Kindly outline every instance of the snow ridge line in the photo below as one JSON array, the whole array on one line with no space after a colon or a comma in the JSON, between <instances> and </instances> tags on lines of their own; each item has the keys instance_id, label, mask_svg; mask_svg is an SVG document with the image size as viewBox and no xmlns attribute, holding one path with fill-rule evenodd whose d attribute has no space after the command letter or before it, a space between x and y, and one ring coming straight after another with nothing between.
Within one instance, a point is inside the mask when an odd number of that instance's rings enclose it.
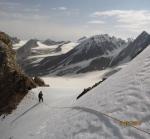
<instances>
[{"instance_id":1,"label":"snow ridge line","mask_svg":"<svg viewBox=\"0 0 150 139\"><path fill-rule=\"evenodd\" d=\"M105 116L114 120L118 122L122 122L122 121L118 119L107 114L103 112L99 112L101 111L98 112ZM144 130L132 125L133 124L129 124L129 126L138 130L142 132L150 135L150 132L148 132ZM82 107L72 107L73 109L77 109L82 110ZM89 109L89 108L84 107L84 108Z\"/></svg>"},{"instance_id":2,"label":"snow ridge line","mask_svg":"<svg viewBox=\"0 0 150 139\"><path fill-rule=\"evenodd\" d=\"M47 106L50 108L63 109L70 109L83 110L83 109L83 108L78 106L72 107L51 107ZM118 119L103 112L97 111L100 113L106 117L107 117L120 123L121 121L122 123L122 121ZM127 125L137 130L147 134L150 135L150 132L144 130L132 125L133 124L129 124ZM84 109L89 109L91 108L88 108L84 107Z\"/></svg>"}]
</instances>

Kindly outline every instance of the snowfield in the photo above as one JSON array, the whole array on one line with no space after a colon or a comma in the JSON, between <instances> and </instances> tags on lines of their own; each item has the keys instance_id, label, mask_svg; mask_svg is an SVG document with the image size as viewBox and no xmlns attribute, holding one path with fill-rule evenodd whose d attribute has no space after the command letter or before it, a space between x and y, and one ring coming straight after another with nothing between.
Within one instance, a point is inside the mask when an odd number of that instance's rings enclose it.
<instances>
[{"instance_id":1,"label":"snowfield","mask_svg":"<svg viewBox=\"0 0 150 139\"><path fill-rule=\"evenodd\" d=\"M83 89L88 87L91 86L97 82L99 82L102 78L109 70L104 70L102 71L98 71L90 72L85 74L69 75L71 76L60 77L56 76L52 77L43 77L43 79L46 83L50 84L51 87L54 88L74 89L76 89L82 91Z\"/></svg>"},{"instance_id":2,"label":"snowfield","mask_svg":"<svg viewBox=\"0 0 150 139\"><path fill-rule=\"evenodd\" d=\"M59 80L55 79L55 83L53 79L49 80L45 78L45 80L52 82L50 87L42 88L38 88L31 91L24 99L15 111L11 114L5 117L6 118L1 117L0 124L0 138L3 139L72 139L150 139L150 134L145 132L150 132L150 54L150 47L148 47L132 61L125 67L117 73L111 76L101 84L83 96L79 100L75 100L77 96L86 85L83 83L84 87L82 85L78 87L79 83L85 82L87 81L87 88L93 81L97 82L100 78L99 72L97 73L97 77L90 81L90 79L83 76L81 76L81 81L77 80L78 83L74 82L71 87L68 87L68 84L62 80L60 83ZM142 123L135 127L127 126L121 126L118 120L123 121L139 121ZM44 103L38 103L37 95L40 90L42 90L44 94ZM71 78L69 81L71 84ZM114 117L113 119L110 117Z\"/></svg>"},{"instance_id":3,"label":"snowfield","mask_svg":"<svg viewBox=\"0 0 150 139\"><path fill-rule=\"evenodd\" d=\"M62 44L62 46L59 45L61 44L57 45L51 45L49 46L42 43L38 41L37 44L39 45L36 47L32 48L32 52L35 53L36 53L36 55L32 55L27 58L29 60L33 60L32 64L33 63L38 63L44 59L44 58L52 56L56 56L64 54L68 52L72 49L77 45L79 44L75 42L71 42L66 44ZM60 47L61 49L61 50L57 52L56 49ZM34 60L35 59L37 60Z\"/></svg>"}]
</instances>

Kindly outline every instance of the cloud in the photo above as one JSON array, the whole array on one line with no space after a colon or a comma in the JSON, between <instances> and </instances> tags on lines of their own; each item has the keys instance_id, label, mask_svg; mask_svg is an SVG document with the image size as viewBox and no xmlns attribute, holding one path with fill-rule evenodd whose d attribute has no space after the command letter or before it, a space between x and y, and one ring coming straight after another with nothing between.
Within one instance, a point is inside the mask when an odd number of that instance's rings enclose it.
<instances>
[{"instance_id":1,"label":"cloud","mask_svg":"<svg viewBox=\"0 0 150 139\"><path fill-rule=\"evenodd\" d=\"M115 23L115 27L130 29L130 30L132 29L133 31L139 29L144 29L150 27L150 11L146 10L111 10L109 11L100 11L94 12L91 16L93 17L104 18L104 17L110 19L108 18L112 18L112 21L113 19Z\"/></svg>"},{"instance_id":2,"label":"cloud","mask_svg":"<svg viewBox=\"0 0 150 139\"><path fill-rule=\"evenodd\" d=\"M30 12L30 14L34 13L32 14L40 12L40 5L37 5L25 6L20 3L16 2L6 2L2 1L4 2L0 2L0 16L5 14L6 16L8 15L12 16L10 15L21 14L25 14L25 13L29 14Z\"/></svg>"},{"instance_id":3,"label":"cloud","mask_svg":"<svg viewBox=\"0 0 150 139\"><path fill-rule=\"evenodd\" d=\"M21 11L25 12L39 12L41 10L38 8L26 8Z\"/></svg>"},{"instance_id":4,"label":"cloud","mask_svg":"<svg viewBox=\"0 0 150 139\"><path fill-rule=\"evenodd\" d=\"M3 6L17 6L22 5L18 2L6 2L2 1L1 3L0 1L0 5Z\"/></svg>"},{"instance_id":5,"label":"cloud","mask_svg":"<svg viewBox=\"0 0 150 139\"><path fill-rule=\"evenodd\" d=\"M57 40L75 40L81 37L86 35L87 36L91 34L92 32L91 30L79 25L71 25L69 26L64 24L54 23L46 21L39 20L39 22L33 21L34 20L28 21L20 21L14 20L10 22L4 21L0 22L0 24L1 30L6 32L13 36L17 36L24 39L36 38L40 39L51 38Z\"/></svg>"},{"instance_id":6,"label":"cloud","mask_svg":"<svg viewBox=\"0 0 150 139\"><path fill-rule=\"evenodd\" d=\"M67 8L65 7L58 7L59 10L67 10Z\"/></svg>"},{"instance_id":7,"label":"cloud","mask_svg":"<svg viewBox=\"0 0 150 139\"><path fill-rule=\"evenodd\" d=\"M1 1L0 4L0 9L9 10L10 9L14 9L22 5L20 4L22 3L16 2L11 2Z\"/></svg>"},{"instance_id":8,"label":"cloud","mask_svg":"<svg viewBox=\"0 0 150 139\"><path fill-rule=\"evenodd\" d=\"M28 12L21 12L23 11L19 12L13 12L1 11L0 9L0 16L3 21L5 21L9 22L11 18L11 21L26 21L37 20L35 21L39 20L37 21L41 20L46 21L50 19L51 18L50 15L46 15L35 13L29 13L32 11Z\"/></svg>"},{"instance_id":9,"label":"cloud","mask_svg":"<svg viewBox=\"0 0 150 139\"><path fill-rule=\"evenodd\" d=\"M55 15L56 16L78 16L80 14L80 10L78 9L70 9L66 7L55 7L57 8L52 8L50 9L54 11L53 15L54 13Z\"/></svg>"},{"instance_id":10,"label":"cloud","mask_svg":"<svg viewBox=\"0 0 150 139\"><path fill-rule=\"evenodd\" d=\"M89 24L104 24L105 22L101 20L92 20L87 23Z\"/></svg>"},{"instance_id":11,"label":"cloud","mask_svg":"<svg viewBox=\"0 0 150 139\"><path fill-rule=\"evenodd\" d=\"M65 11L68 9L65 7L55 7L57 8L52 8L52 10L56 10Z\"/></svg>"}]
</instances>

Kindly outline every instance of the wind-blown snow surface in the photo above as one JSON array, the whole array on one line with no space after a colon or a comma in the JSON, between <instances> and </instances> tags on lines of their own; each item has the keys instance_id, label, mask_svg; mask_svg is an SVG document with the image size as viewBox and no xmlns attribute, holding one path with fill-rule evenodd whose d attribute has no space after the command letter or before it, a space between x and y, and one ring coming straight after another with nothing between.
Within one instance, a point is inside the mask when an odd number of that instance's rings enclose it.
<instances>
[{"instance_id":1,"label":"wind-blown snow surface","mask_svg":"<svg viewBox=\"0 0 150 139\"><path fill-rule=\"evenodd\" d=\"M137 127L146 131L150 132L150 65L150 47L148 47L139 55L124 68L120 71L107 79L103 83L86 94L78 100L76 100L77 93L79 93L77 88L47 88L42 88L44 95L44 99L45 99L43 104L37 104L37 100L36 95L40 89L36 89L31 92L22 102L18 107L18 109L4 119L0 121L0 137L3 139L8 139L10 136L14 139L149 139L150 135L131 127L125 127L121 126L118 122L111 119L100 112L103 112L120 120L128 120L126 121L138 120L143 123ZM20 115L23 113L25 115Z\"/></svg>"}]
</instances>

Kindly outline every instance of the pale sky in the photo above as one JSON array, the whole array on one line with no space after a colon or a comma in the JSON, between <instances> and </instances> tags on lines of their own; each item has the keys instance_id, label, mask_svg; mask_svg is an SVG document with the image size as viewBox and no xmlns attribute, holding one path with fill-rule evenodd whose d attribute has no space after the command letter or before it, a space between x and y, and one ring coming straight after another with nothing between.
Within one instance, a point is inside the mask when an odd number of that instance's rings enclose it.
<instances>
[{"instance_id":1,"label":"pale sky","mask_svg":"<svg viewBox=\"0 0 150 139\"><path fill-rule=\"evenodd\" d=\"M46 39L48 38L56 40L76 40L84 36L89 36L97 34L103 34L107 33L122 38L135 37L144 30L150 33L150 0L0 0L0 30L4 31L13 36L16 36L22 39L28 39L33 38L42 39Z\"/></svg>"}]
</instances>

